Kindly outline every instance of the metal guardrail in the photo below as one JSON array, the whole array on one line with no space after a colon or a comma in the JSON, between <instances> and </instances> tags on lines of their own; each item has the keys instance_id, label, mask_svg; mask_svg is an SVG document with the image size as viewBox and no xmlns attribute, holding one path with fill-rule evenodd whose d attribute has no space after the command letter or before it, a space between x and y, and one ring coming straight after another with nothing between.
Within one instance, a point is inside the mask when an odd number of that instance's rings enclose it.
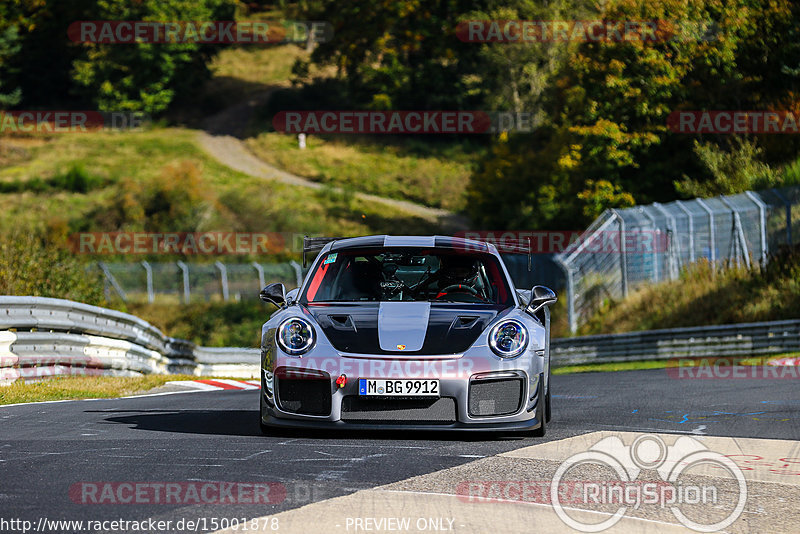
<instances>
[{"instance_id":1,"label":"metal guardrail","mask_svg":"<svg viewBox=\"0 0 800 534\"><path fill-rule=\"evenodd\" d=\"M780 321L656 330L609 335L601 335L556 339L551 342L551 356L554 367L577 364L691 358L733 358L767 356L800 351L800 319Z\"/></svg>"},{"instance_id":2,"label":"metal guardrail","mask_svg":"<svg viewBox=\"0 0 800 534\"><path fill-rule=\"evenodd\" d=\"M0 296L0 383L22 379L34 379L58 375L83 374L134 375L153 373L181 373L202 376L233 376L249 378L259 376L260 349L199 347L188 341L168 337L147 322L129 314L66 300L40 297L20 297ZM781 321L657 330L619 334L556 339L551 341L551 356L554 367L577 364L708 357L754 357L800 352L800 320Z\"/></svg>"},{"instance_id":3,"label":"metal guardrail","mask_svg":"<svg viewBox=\"0 0 800 534\"><path fill-rule=\"evenodd\" d=\"M50 376L76 374L136 375L154 373L182 373L203 376L214 375L250 378L259 376L259 349L199 347L188 341L169 337L145 321L130 314L66 300L53 298L0 296L0 384L18 379L35 379Z\"/></svg>"}]
</instances>

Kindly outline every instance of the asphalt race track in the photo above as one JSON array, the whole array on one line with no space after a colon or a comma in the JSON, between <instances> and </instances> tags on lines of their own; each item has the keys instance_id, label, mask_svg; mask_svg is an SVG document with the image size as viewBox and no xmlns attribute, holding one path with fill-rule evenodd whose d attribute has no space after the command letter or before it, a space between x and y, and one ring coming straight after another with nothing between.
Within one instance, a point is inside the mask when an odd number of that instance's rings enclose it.
<instances>
[{"instance_id":1,"label":"asphalt race track","mask_svg":"<svg viewBox=\"0 0 800 534\"><path fill-rule=\"evenodd\" d=\"M595 432L627 432L783 440L774 442L780 462L765 452L757 465L769 467L772 474L752 481L751 499L778 494L782 503L775 499L748 509L728 531L761 531L758 521L770 520L770 532L797 531L800 463L800 400L796 379L677 380L663 370L553 376L553 419L544 438L465 433L360 433L281 431L273 436L262 436L258 429L258 391L216 391L144 396L126 399L74 401L0 407L0 520L28 520L42 531L87 531L46 528L51 520L206 520L190 530L209 532L225 526L220 519L250 519L286 512L278 517L296 517L294 524L281 522L277 531L338 532L368 532L369 523L326 524L326 515L292 516L298 508L386 485L401 491L453 494L458 485L492 466L482 479L522 480L550 475L559 463L520 449ZM131 482L197 482L282 483L286 496L273 504L178 504L84 504L75 495L80 483ZM665 516L631 523L623 531L665 531L666 523L676 524ZM466 516L438 526L460 532L482 531ZM537 532L571 531L556 520ZM540 508L529 506L532 522L543 521ZM726 440L741 451L746 451L748 440ZM573 439L554 444L553 450L564 452ZM3 532L22 531L6 523ZM766 452L762 440L752 447ZM411 531L434 530L432 522L425 528ZM481 510L492 510L491 505L481 504Z\"/></svg>"}]
</instances>

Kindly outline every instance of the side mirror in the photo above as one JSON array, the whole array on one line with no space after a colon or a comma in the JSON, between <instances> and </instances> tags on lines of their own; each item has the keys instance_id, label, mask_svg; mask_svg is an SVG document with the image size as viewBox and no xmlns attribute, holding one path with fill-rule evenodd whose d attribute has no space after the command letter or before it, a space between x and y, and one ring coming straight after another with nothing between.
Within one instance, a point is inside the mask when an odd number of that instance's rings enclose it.
<instances>
[{"instance_id":1,"label":"side mirror","mask_svg":"<svg viewBox=\"0 0 800 534\"><path fill-rule=\"evenodd\" d=\"M557 297L554 291L547 287L538 285L533 287L531 294L531 300L526 308L529 313L534 314L546 306L552 305L557 301Z\"/></svg>"},{"instance_id":2,"label":"side mirror","mask_svg":"<svg viewBox=\"0 0 800 534\"><path fill-rule=\"evenodd\" d=\"M286 302L286 293L284 285L281 283L272 283L262 289L259 295L262 301L269 302L281 308Z\"/></svg>"}]
</instances>

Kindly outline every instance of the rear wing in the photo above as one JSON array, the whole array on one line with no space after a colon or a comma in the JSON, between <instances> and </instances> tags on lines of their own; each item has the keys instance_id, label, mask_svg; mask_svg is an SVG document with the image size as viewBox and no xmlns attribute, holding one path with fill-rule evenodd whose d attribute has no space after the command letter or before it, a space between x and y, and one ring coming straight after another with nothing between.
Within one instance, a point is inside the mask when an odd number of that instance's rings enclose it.
<instances>
[{"instance_id":1,"label":"rear wing","mask_svg":"<svg viewBox=\"0 0 800 534\"><path fill-rule=\"evenodd\" d=\"M312 237L304 236L303 241L303 249L302 258L303 268L307 268L307 253L318 253L326 244L343 238L340 237Z\"/></svg>"}]
</instances>

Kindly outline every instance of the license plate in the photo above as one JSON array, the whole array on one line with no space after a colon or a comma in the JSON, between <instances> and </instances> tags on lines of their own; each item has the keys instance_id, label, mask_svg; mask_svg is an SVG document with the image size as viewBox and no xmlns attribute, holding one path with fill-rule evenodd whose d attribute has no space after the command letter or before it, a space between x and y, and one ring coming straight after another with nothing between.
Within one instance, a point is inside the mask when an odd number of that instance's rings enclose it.
<instances>
[{"instance_id":1,"label":"license plate","mask_svg":"<svg viewBox=\"0 0 800 534\"><path fill-rule=\"evenodd\" d=\"M364 396L413 396L440 397L439 380L429 379L420 380L412 379L384 380L386 379L359 379L359 395Z\"/></svg>"}]
</instances>

